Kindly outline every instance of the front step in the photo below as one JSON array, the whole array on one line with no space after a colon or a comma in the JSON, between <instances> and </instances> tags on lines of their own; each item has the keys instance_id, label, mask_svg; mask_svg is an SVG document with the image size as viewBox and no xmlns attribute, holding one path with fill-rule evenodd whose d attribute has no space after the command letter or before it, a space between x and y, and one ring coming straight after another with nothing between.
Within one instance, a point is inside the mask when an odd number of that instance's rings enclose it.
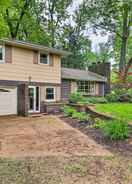
<instances>
[{"instance_id":1,"label":"front step","mask_svg":"<svg viewBox=\"0 0 132 184\"><path fill-rule=\"evenodd\" d=\"M45 115L48 115L48 113L33 113L28 115L30 116L28 117L41 117Z\"/></svg>"}]
</instances>

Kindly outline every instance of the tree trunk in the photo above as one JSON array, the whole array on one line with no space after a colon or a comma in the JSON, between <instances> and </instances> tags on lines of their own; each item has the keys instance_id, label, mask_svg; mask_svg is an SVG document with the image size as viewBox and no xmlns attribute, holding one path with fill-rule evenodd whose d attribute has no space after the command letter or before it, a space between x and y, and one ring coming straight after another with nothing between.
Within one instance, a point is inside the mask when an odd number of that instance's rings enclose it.
<instances>
[{"instance_id":1,"label":"tree trunk","mask_svg":"<svg viewBox=\"0 0 132 184\"><path fill-rule=\"evenodd\" d=\"M125 70L124 69L126 62L126 53L127 43L129 30L128 23L128 6L126 5L124 5L123 20L123 29L122 34L121 47L120 56L119 71Z\"/></svg>"},{"instance_id":2,"label":"tree trunk","mask_svg":"<svg viewBox=\"0 0 132 184\"><path fill-rule=\"evenodd\" d=\"M132 64L132 57L131 57L127 64L125 68L124 77L124 81L126 82L129 70L131 68Z\"/></svg>"},{"instance_id":3,"label":"tree trunk","mask_svg":"<svg viewBox=\"0 0 132 184\"><path fill-rule=\"evenodd\" d=\"M54 47L55 45L55 33L54 30L55 32L54 28L54 24L53 20L54 21L52 16L51 23L51 46Z\"/></svg>"},{"instance_id":4,"label":"tree trunk","mask_svg":"<svg viewBox=\"0 0 132 184\"><path fill-rule=\"evenodd\" d=\"M54 22L54 13L55 9L54 11L55 7L55 0L53 0L50 8L50 4L49 4L50 18L50 26L51 40L51 46L54 47L55 45L55 35Z\"/></svg>"}]
</instances>

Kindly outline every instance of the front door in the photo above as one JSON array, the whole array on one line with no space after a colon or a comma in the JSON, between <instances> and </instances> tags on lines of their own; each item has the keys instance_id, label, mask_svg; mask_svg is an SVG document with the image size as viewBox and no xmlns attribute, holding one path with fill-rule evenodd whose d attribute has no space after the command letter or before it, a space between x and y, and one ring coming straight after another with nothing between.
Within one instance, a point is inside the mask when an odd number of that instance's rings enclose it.
<instances>
[{"instance_id":1,"label":"front door","mask_svg":"<svg viewBox=\"0 0 132 184\"><path fill-rule=\"evenodd\" d=\"M38 87L34 86L29 86L29 112L40 112L40 102L39 87L37 86Z\"/></svg>"}]
</instances>

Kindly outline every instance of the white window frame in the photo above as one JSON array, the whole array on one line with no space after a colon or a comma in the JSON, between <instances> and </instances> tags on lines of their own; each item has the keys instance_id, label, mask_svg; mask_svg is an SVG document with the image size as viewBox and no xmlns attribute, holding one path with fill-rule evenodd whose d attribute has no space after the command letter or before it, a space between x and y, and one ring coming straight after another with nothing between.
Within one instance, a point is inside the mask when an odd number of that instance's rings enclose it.
<instances>
[{"instance_id":1,"label":"white window frame","mask_svg":"<svg viewBox=\"0 0 132 184\"><path fill-rule=\"evenodd\" d=\"M3 58L2 61L0 58L0 63L5 63L5 46L4 45L0 45L0 49L1 47L3 52L2 54Z\"/></svg>"},{"instance_id":2,"label":"white window frame","mask_svg":"<svg viewBox=\"0 0 132 184\"><path fill-rule=\"evenodd\" d=\"M45 90L45 101L48 102L55 102L56 100L55 96L56 98L56 91L55 87L49 86L50 87L46 87ZM52 88L53 89L54 99L46 99L46 92L48 88Z\"/></svg>"},{"instance_id":3,"label":"white window frame","mask_svg":"<svg viewBox=\"0 0 132 184\"><path fill-rule=\"evenodd\" d=\"M39 52L39 58L38 58L40 66L41 65L49 65L50 62L48 61L50 60L49 55L48 53ZM47 55L47 63L41 63L40 60L40 55L43 54Z\"/></svg>"},{"instance_id":4,"label":"white window frame","mask_svg":"<svg viewBox=\"0 0 132 184\"><path fill-rule=\"evenodd\" d=\"M96 82L90 81L78 81L78 85L77 86L78 90L76 91L78 91L84 95L96 95ZM79 86L81 86L81 82L85 83L83 85L84 89L83 87L82 90L79 90ZM88 86L89 92L86 92L85 90L85 86ZM79 85L79 83L80 83L80 84ZM86 83L87 83L87 84L86 85ZM90 90L90 88L91 88L91 89Z\"/></svg>"}]
</instances>

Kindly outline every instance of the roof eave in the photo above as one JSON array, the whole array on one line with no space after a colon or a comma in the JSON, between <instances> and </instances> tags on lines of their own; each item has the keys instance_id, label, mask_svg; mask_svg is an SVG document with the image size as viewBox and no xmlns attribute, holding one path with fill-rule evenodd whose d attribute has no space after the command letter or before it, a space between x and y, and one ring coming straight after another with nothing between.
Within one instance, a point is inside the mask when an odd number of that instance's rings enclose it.
<instances>
[{"instance_id":1,"label":"roof eave","mask_svg":"<svg viewBox=\"0 0 132 184\"><path fill-rule=\"evenodd\" d=\"M75 78L70 77L72 78L68 77L64 76L66 77L62 76L62 79L72 80L79 81L79 80L82 81L90 81L95 82L93 81L98 82L107 82L107 79L90 79L78 78L79 79Z\"/></svg>"},{"instance_id":2,"label":"roof eave","mask_svg":"<svg viewBox=\"0 0 132 184\"><path fill-rule=\"evenodd\" d=\"M63 56L68 56L72 54L71 52L61 50L53 48L51 48L35 44L28 43L20 41L15 40L1 39L0 38L0 43L4 43L9 45L18 46L22 48L32 49L35 50L44 51L48 53L52 53Z\"/></svg>"}]
</instances>

